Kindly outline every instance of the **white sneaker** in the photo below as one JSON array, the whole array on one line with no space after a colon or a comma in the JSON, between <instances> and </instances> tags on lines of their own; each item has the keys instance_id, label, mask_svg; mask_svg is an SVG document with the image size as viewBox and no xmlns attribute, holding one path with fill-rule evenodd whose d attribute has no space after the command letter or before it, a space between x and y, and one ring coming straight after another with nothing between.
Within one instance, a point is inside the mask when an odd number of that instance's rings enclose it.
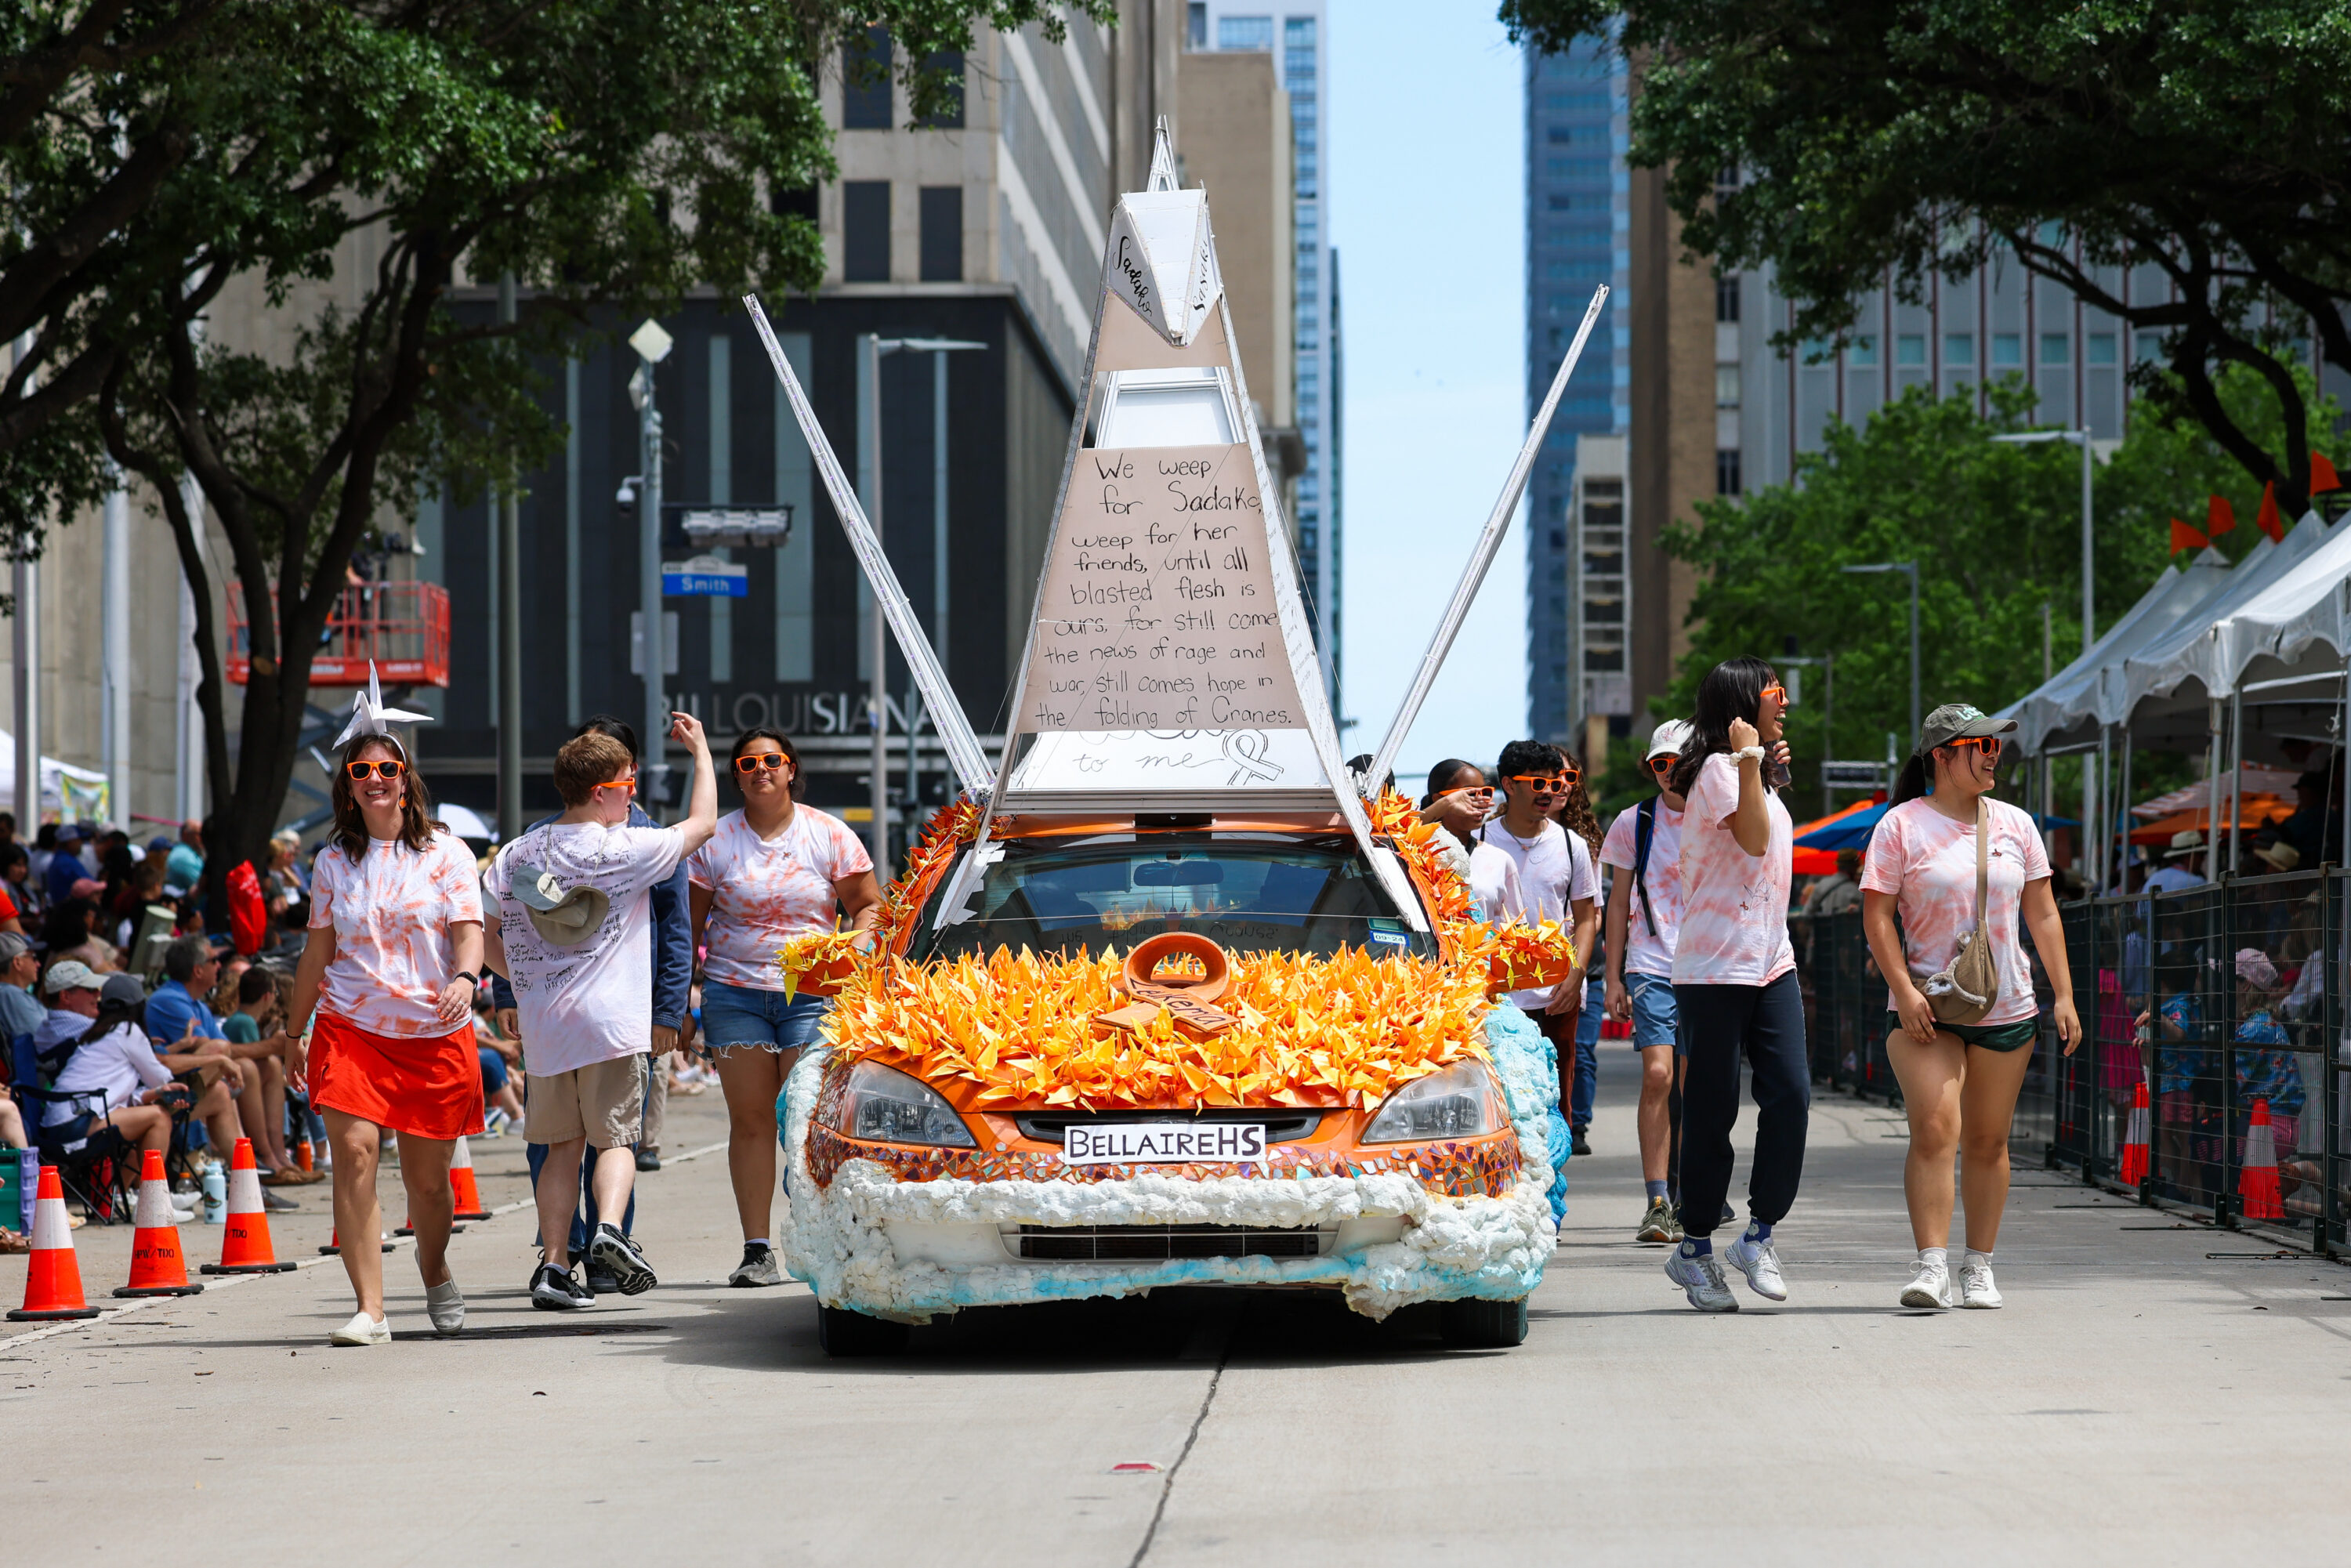
<instances>
[{"instance_id":1,"label":"white sneaker","mask_svg":"<svg viewBox=\"0 0 2351 1568\"><path fill-rule=\"evenodd\" d=\"M392 1338L387 1319L371 1319L362 1312L355 1314L350 1322L330 1334L329 1344L339 1346L358 1346L390 1343Z\"/></svg>"},{"instance_id":2,"label":"white sneaker","mask_svg":"<svg viewBox=\"0 0 2351 1568\"><path fill-rule=\"evenodd\" d=\"M1788 1291L1771 1240L1757 1237L1751 1229L1730 1244L1724 1251L1726 1260L1744 1273L1751 1289L1759 1295L1774 1301L1788 1300Z\"/></svg>"},{"instance_id":3,"label":"white sneaker","mask_svg":"<svg viewBox=\"0 0 2351 1568\"><path fill-rule=\"evenodd\" d=\"M1740 1309L1737 1301L1726 1284L1719 1260L1712 1251L1694 1256L1687 1254L1677 1246L1669 1256L1665 1270L1669 1279L1684 1288L1689 1303L1698 1311L1709 1312L1733 1312Z\"/></svg>"},{"instance_id":4,"label":"white sneaker","mask_svg":"<svg viewBox=\"0 0 2351 1568\"><path fill-rule=\"evenodd\" d=\"M1959 1276L1959 1306L1970 1309L1998 1310L2005 1303L1994 1282L1992 1270L1988 1262L1964 1265Z\"/></svg>"},{"instance_id":5,"label":"white sneaker","mask_svg":"<svg viewBox=\"0 0 2351 1568\"><path fill-rule=\"evenodd\" d=\"M1947 1267L1929 1263L1919 1263L1915 1280L1901 1292L1900 1304L1905 1307L1918 1309L1948 1309L1952 1303L1950 1298L1950 1281Z\"/></svg>"},{"instance_id":6,"label":"white sneaker","mask_svg":"<svg viewBox=\"0 0 2351 1568\"><path fill-rule=\"evenodd\" d=\"M436 1333L445 1337L456 1335L463 1330L465 1317L465 1302L454 1279L438 1285L428 1287L426 1296L427 1314Z\"/></svg>"}]
</instances>

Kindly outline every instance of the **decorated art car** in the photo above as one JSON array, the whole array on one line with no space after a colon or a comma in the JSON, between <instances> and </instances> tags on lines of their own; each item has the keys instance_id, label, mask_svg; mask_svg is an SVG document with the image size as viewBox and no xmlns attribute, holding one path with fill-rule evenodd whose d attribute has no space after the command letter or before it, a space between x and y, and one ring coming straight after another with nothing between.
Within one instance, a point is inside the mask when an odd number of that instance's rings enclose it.
<instances>
[{"instance_id":1,"label":"decorated art car","mask_svg":"<svg viewBox=\"0 0 2351 1568\"><path fill-rule=\"evenodd\" d=\"M996 821L990 862L963 875L979 813L967 804L941 816L889 897L879 953L841 977L825 1048L803 1054L778 1105L791 1202L783 1260L817 1291L826 1347L840 1354L890 1345L910 1323L965 1307L1136 1292L1168 1284L1317 1285L1375 1319L1414 1301L1442 1301L1445 1337L1458 1344L1515 1344L1553 1242L1565 1187L1555 1059L1540 1032L1491 992L1558 974L1566 946L1556 928L1492 930L1468 921L1466 892L1406 807L1393 795L1375 804L1380 850L1397 854L1427 919L1407 920L1336 818Z\"/></svg>"}]
</instances>

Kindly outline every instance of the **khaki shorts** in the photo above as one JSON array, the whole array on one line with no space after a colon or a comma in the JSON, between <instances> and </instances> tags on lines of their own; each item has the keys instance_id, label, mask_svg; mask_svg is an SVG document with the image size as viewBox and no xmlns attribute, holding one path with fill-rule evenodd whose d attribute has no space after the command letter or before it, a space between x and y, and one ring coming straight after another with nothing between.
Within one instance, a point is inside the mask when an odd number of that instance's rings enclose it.
<instances>
[{"instance_id":1,"label":"khaki shorts","mask_svg":"<svg viewBox=\"0 0 2351 1568\"><path fill-rule=\"evenodd\" d=\"M590 1145L600 1150L633 1145L641 1134L646 1055L639 1053L549 1076L527 1073L525 1134L528 1142L552 1145L586 1137Z\"/></svg>"}]
</instances>

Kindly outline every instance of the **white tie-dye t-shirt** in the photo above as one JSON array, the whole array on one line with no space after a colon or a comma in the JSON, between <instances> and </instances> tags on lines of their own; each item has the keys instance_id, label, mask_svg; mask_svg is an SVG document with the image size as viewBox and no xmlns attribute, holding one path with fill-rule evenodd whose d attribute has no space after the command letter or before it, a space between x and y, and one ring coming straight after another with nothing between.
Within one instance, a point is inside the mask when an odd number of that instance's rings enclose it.
<instances>
[{"instance_id":1,"label":"white tie-dye t-shirt","mask_svg":"<svg viewBox=\"0 0 2351 1568\"><path fill-rule=\"evenodd\" d=\"M691 884L713 894L705 928L706 978L755 989L782 990L785 982L775 955L789 937L832 931L836 927L836 882L873 869L864 843L841 820L803 804L795 806L791 822L769 840L758 838L739 810L720 820L714 837L686 862Z\"/></svg>"},{"instance_id":2,"label":"white tie-dye t-shirt","mask_svg":"<svg viewBox=\"0 0 2351 1568\"><path fill-rule=\"evenodd\" d=\"M1907 968L1919 980L1948 967L1974 922L1975 831L1919 797L1890 809L1874 831L1859 883L1865 892L1896 894ZM2038 1007L2021 941L2021 903L2025 884L2052 875L2044 849L2028 812L2001 801L1985 801L1989 832L1986 910L2001 989L1981 1027L2015 1022L2037 1017Z\"/></svg>"},{"instance_id":3,"label":"white tie-dye t-shirt","mask_svg":"<svg viewBox=\"0 0 2351 1568\"><path fill-rule=\"evenodd\" d=\"M314 862L309 928L333 927L336 956L322 977L322 1009L369 1033L394 1037L444 1037L470 1024L470 1009L455 1026L439 1019L438 998L455 970L450 925L484 920L475 859L459 839L436 831L425 852L412 851L397 841L372 840L356 866L338 845L328 846Z\"/></svg>"},{"instance_id":4,"label":"white tie-dye t-shirt","mask_svg":"<svg viewBox=\"0 0 2351 1568\"><path fill-rule=\"evenodd\" d=\"M1622 965L1623 972L1670 977L1681 910L1681 885L1677 864L1684 813L1667 807L1661 800L1656 803L1648 857L1638 886L1631 879L1637 856L1638 807L1619 812L1608 830L1600 855L1601 864L1614 868L1625 878L1628 917L1626 947Z\"/></svg>"},{"instance_id":5,"label":"white tie-dye t-shirt","mask_svg":"<svg viewBox=\"0 0 2351 1568\"><path fill-rule=\"evenodd\" d=\"M1686 800L1677 859L1682 899L1671 977L1676 983L1762 986L1794 968L1787 923L1792 853L1792 821L1775 791L1764 790L1771 836L1764 854L1751 857L1738 843L1729 826L1740 800L1740 764L1726 752L1708 757Z\"/></svg>"}]
</instances>

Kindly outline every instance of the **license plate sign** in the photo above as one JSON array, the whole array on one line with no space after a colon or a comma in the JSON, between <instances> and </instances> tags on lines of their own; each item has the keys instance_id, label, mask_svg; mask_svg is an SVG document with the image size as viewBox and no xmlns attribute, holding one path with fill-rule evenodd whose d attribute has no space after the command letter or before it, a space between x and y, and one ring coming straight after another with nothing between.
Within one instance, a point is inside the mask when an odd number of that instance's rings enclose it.
<instances>
[{"instance_id":1,"label":"license plate sign","mask_svg":"<svg viewBox=\"0 0 2351 1568\"><path fill-rule=\"evenodd\" d=\"M1260 1123L1159 1122L1089 1126L1072 1125L1065 1129L1061 1158L1069 1164L1214 1163L1233 1164L1263 1160L1267 1150L1266 1127Z\"/></svg>"}]
</instances>

